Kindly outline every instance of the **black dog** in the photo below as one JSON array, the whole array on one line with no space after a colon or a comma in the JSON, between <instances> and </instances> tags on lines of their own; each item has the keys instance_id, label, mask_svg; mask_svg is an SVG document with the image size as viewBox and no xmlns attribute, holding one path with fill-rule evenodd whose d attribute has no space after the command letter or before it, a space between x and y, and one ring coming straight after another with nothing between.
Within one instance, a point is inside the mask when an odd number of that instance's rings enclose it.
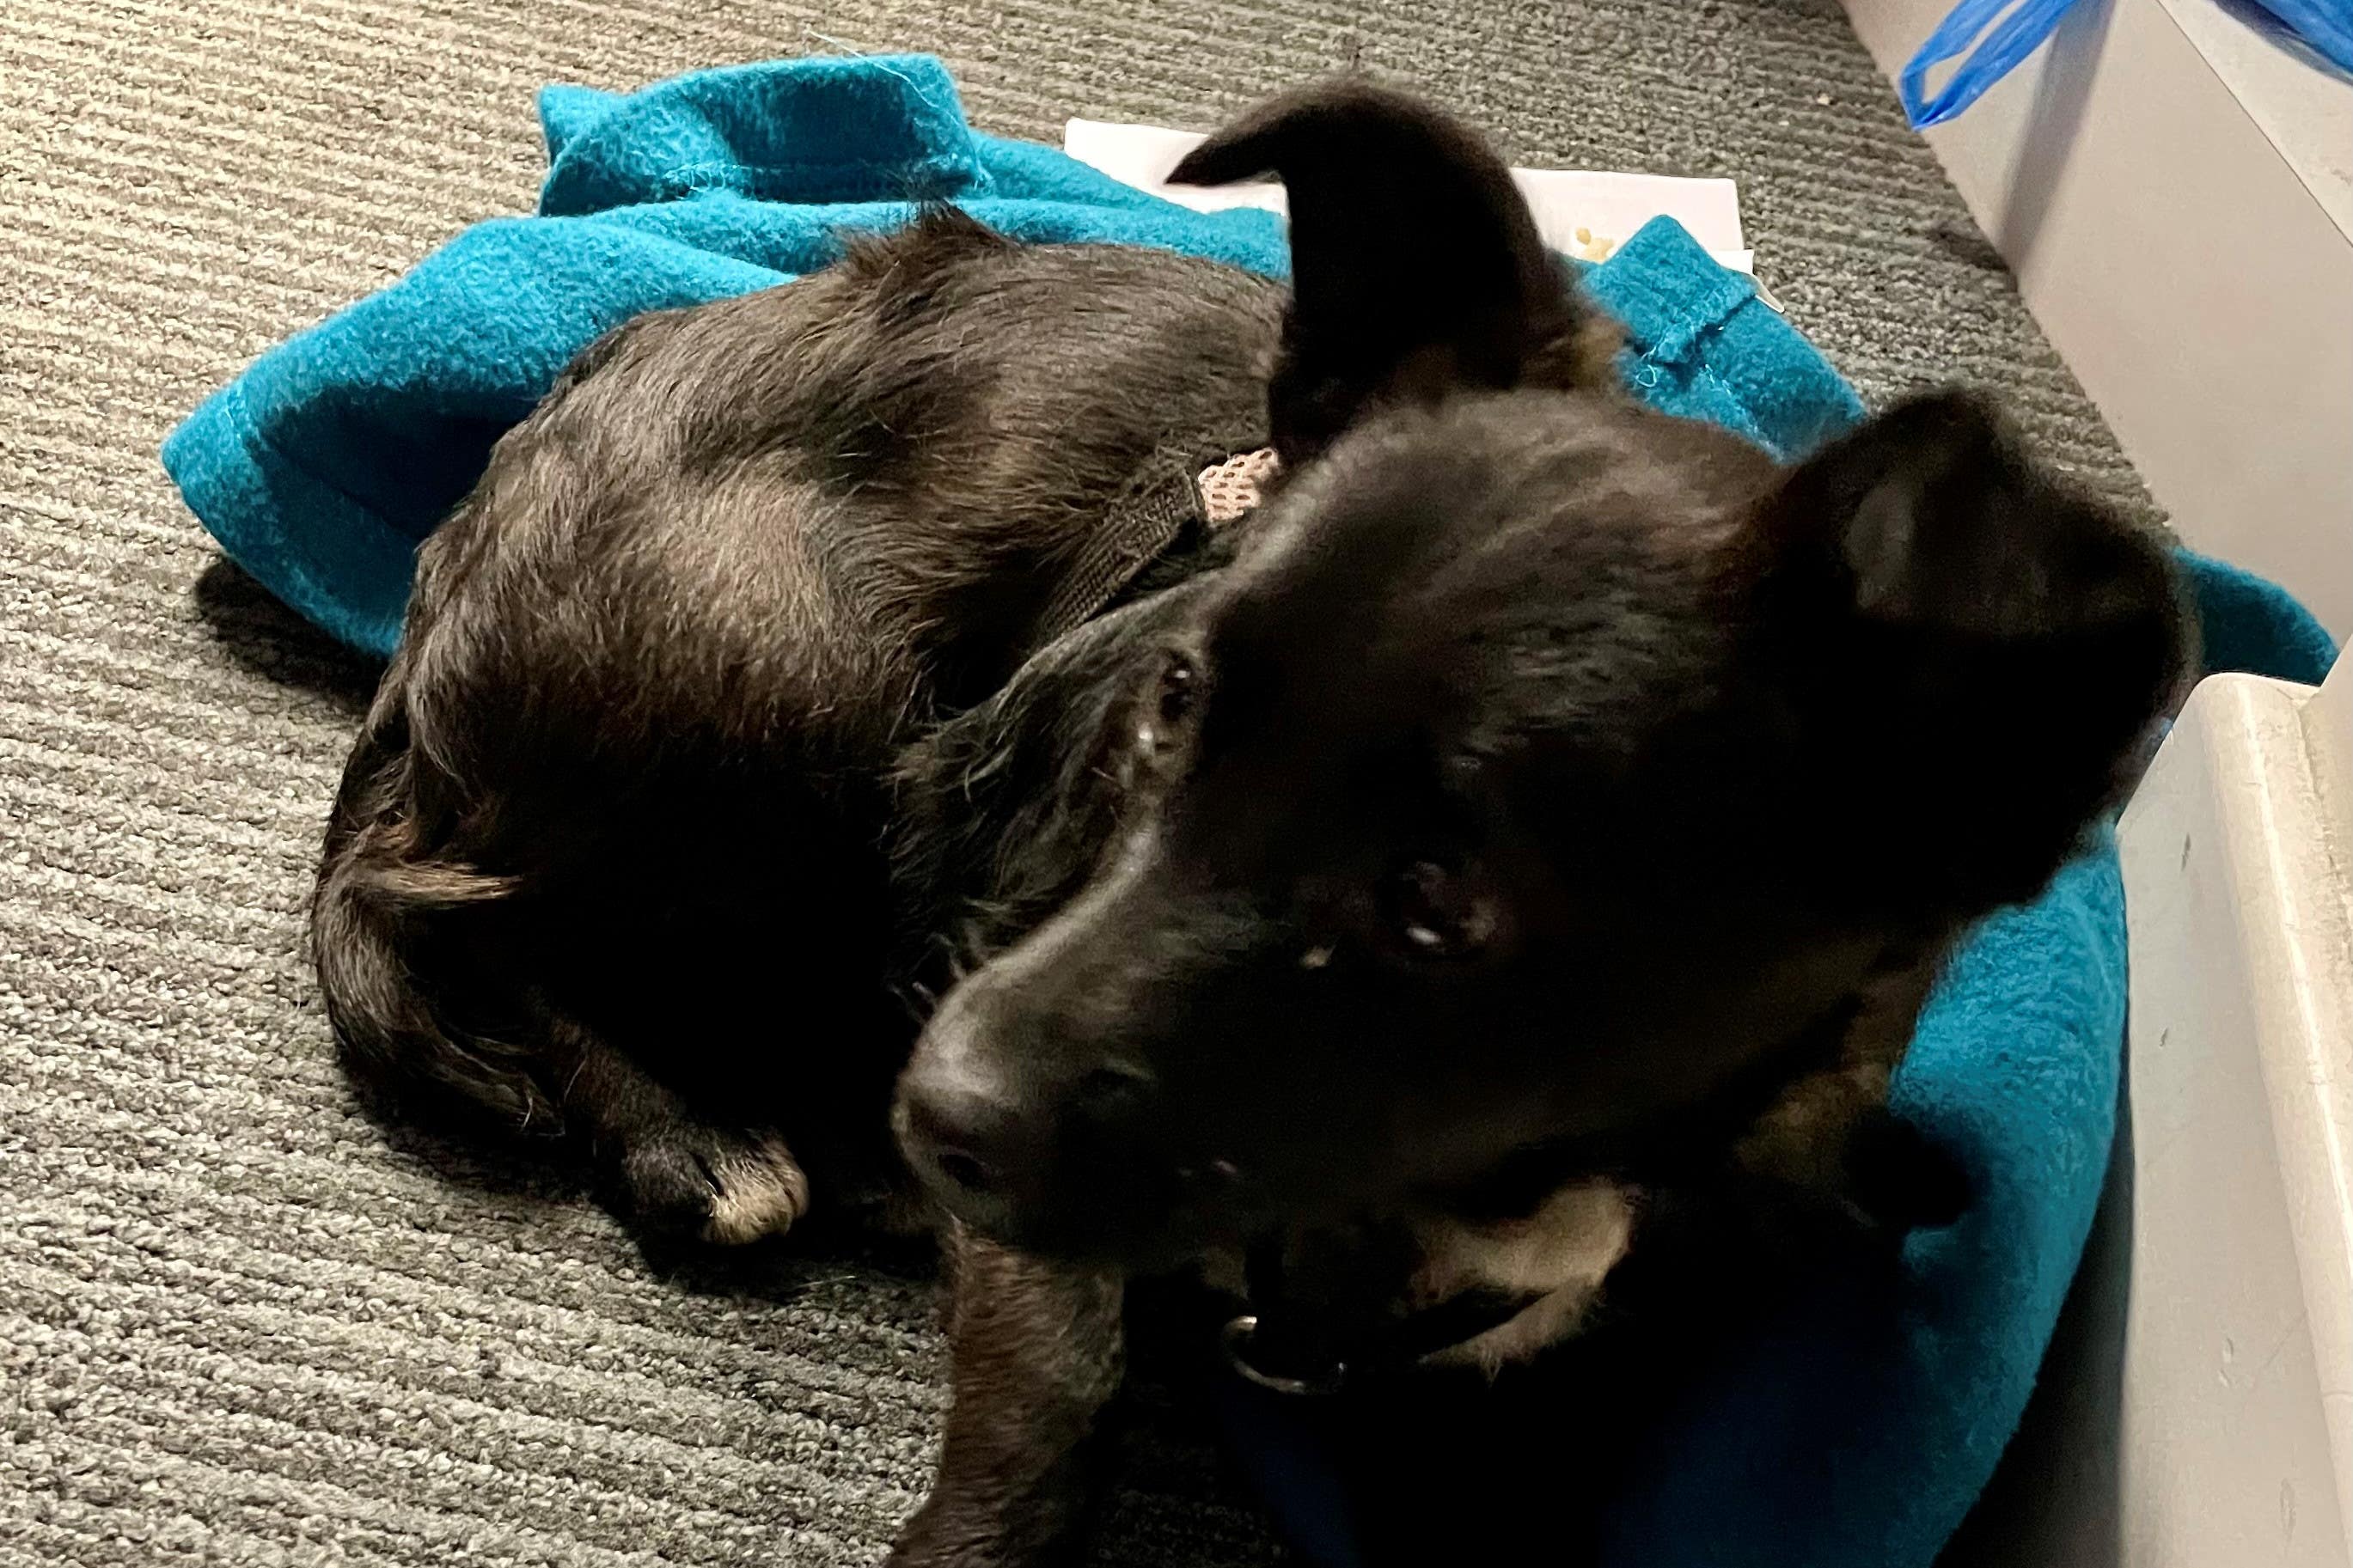
<instances>
[{"instance_id":1,"label":"black dog","mask_svg":"<svg viewBox=\"0 0 2353 1568\"><path fill-rule=\"evenodd\" d=\"M1555 267L1500 162L1461 128L1385 91L1340 84L1281 100L1198 149L1177 174L1198 184L1279 172L1292 194L1294 287L1142 249L1018 246L943 210L787 289L636 321L584 353L422 553L406 632L343 781L315 902L318 960L333 1021L361 1070L525 1128L576 1131L639 1221L731 1241L784 1229L806 1205L805 1161L830 1193L889 1184L888 1126L952 1222L955 1393L940 1479L894 1562L1026 1564L1068 1551L1084 1510L1093 1436L1119 1382L1127 1279L1228 1258L1261 1321L1234 1348L1268 1383L1311 1384L1354 1365L1498 1367L1572 1334L1641 1227L1740 1188L1897 1231L1957 1200L1880 1103L1936 963L1968 921L2040 888L2104 804L2184 661L2179 590L2162 547L2036 470L1980 403L1951 394L1910 401L1790 470L1722 431L1648 413L1618 391L1611 333ZM1271 441L1282 470L1266 503L1230 528L1205 524L1192 475Z\"/></svg>"}]
</instances>

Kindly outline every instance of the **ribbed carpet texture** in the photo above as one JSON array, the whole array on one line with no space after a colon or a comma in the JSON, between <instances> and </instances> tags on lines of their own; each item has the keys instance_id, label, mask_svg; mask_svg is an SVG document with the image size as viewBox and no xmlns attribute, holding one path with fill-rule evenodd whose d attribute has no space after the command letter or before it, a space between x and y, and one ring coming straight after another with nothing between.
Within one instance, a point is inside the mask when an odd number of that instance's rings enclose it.
<instances>
[{"instance_id":1,"label":"ribbed carpet texture","mask_svg":"<svg viewBox=\"0 0 2353 1568\"><path fill-rule=\"evenodd\" d=\"M2058 458L2139 507L2137 484L1829 0L1466 0L1386 4L1011 0L997 5L681 0L8 0L0 17L0 1562L17 1565L226 1563L848 1564L875 1563L923 1484L944 1399L931 1288L922 1272L796 1253L682 1270L651 1267L563 1170L465 1152L362 1115L339 1073L302 952L302 910L323 816L373 671L320 641L223 563L164 479L154 450L174 421L261 348L385 282L468 221L529 207L541 165L532 92L550 79L625 88L692 67L797 52L930 49L952 61L983 128L1052 139L1071 113L1206 126L1266 91L1349 64L1419 87L1488 128L1519 162L1735 176L1765 276L1793 316L1873 395L1948 376L1998 388ZM1276 1557L1214 1458L1165 1421L1138 1447L1104 1553L1115 1563L1242 1564Z\"/></svg>"}]
</instances>

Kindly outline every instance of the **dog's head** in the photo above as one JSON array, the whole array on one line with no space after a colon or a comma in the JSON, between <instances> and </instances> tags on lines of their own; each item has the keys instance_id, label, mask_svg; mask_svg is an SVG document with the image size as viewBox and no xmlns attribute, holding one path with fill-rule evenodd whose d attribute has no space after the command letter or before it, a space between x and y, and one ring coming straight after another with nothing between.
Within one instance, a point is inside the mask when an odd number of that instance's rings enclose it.
<instances>
[{"instance_id":1,"label":"dog's head","mask_svg":"<svg viewBox=\"0 0 2353 1568\"><path fill-rule=\"evenodd\" d=\"M1177 174L1208 184L1277 170L1291 190L1295 298L1269 397L1287 479L1254 518L1234 563L1050 648L975 723L1016 729L1039 713L1039 806L1001 877L1052 890L936 1008L901 1088L902 1142L949 1209L980 1227L1039 1248L1142 1261L1303 1216L1374 1209L1475 1184L1529 1146L1584 1151L1593 1170L1636 1170L1651 1151L1730 1140L1792 1076L1820 1067L1875 975L1917 963L1973 916L2038 889L2117 788L2121 766L2176 683L2184 655L2179 586L2162 546L2038 471L1981 403L1949 394L1909 401L1791 468L1718 429L1651 414L1619 395L1609 335L1556 269L1502 163L1466 132L1411 102L1356 85L1288 97L1201 146Z\"/></svg>"}]
</instances>

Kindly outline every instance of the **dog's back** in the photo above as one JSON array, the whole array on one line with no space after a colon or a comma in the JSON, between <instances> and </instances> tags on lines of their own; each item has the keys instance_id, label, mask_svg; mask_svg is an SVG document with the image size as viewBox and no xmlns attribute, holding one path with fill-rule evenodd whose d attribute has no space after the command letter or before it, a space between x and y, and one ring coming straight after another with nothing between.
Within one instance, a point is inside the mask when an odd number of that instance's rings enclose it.
<instances>
[{"instance_id":1,"label":"dog's back","mask_svg":"<svg viewBox=\"0 0 2353 1568\"><path fill-rule=\"evenodd\" d=\"M587 350L537 411L500 444L479 487L422 549L408 624L338 795L313 911L326 1004L353 1063L377 1084L531 1131L584 1120L593 1142L616 1148L690 1119L660 1092L808 1104L807 1140L853 1119L825 1111L834 1088L861 1094L867 1137L882 1137L881 1103L913 1027L883 983L891 930L881 846L890 758L915 730L993 689L1051 628L1044 618L1107 509L1158 461L1250 448L1264 440L1264 378L1281 319L1281 287L1219 265L1141 249L1019 246L944 209L895 236L854 241L839 266L781 289L637 320ZM646 1214L696 1201L621 1172L623 1196Z\"/></svg>"}]
</instances>

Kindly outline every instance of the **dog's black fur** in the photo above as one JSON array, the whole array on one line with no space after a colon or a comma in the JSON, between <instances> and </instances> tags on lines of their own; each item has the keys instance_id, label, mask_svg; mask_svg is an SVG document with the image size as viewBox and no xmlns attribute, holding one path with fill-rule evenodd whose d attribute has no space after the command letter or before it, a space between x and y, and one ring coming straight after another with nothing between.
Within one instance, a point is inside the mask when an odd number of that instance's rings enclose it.
<instances>
[{"instance_id":1,"label":"dog's black fur","mask_svg":"<svg viewBox=\"0 0 2353 1568\"><path fill-rule=\"evenodd\" d=\"M805 1205L804 1159L829 1191L888 1183L887 1124L952 1223L955 1392L940 1481L893 1561L977 1564L1050 1561L1075 1541L1101 1417L1119 1382L1125 1280L1222 1249L1406 1218L1414 1236L1504 1235L1582 1183L1612 1215L1672 1213L1736 1180L1896 1230L1954 1202L1879 1105L1934 966L1966 921L2039 889L2104 804L2184 664L2180 591L2161 546L2044 475L1980 402L1944 394L1907 402L1789 470L1718 429L1648 413L1618 392L1610 332L1557 273L1499 161L1461 128L1393 94L1342 83L1282 99L1202 146L1178 174L1204 184L1277 171L1291 188L1296 290L1206 262L1135 249L1017 245L944 210L786 289L635 321L583 355L422 552L409 620L337 800L314 908L318 961L338 1035L370 1080L524 1129L575 1131L638 1220L732 1240L784 1228ZM1286 470L1271 500L1230 532L1188 535L1101 614L1066 632L1050 613L1109 508L1147 474L1272 439ZM1560 1323L1573 1326L1624 1245L1600 1237Z\"/></svg>"}]
</instances>

